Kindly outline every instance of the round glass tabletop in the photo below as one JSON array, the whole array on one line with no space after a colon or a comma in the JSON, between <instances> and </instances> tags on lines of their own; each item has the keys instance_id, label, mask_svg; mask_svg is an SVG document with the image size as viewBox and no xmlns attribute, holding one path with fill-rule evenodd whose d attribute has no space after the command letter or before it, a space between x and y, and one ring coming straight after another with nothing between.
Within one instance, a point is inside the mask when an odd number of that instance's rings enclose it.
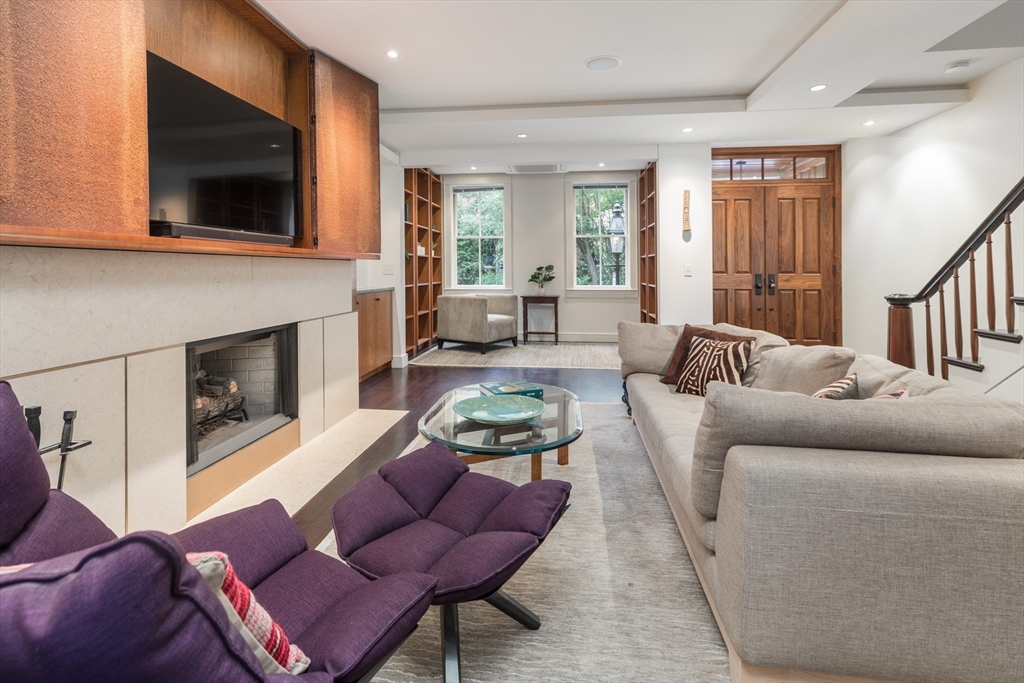
<instances>
[{"instance_id":1,"label":"round glass tabletop","mask_svg":"<svg viewBox=\"0 0 1024 683\"><path fill-rule=\"evenodd\" d=\"M419 432L426 438L441 442L450 449L458 452L482 455L514 455L538 453L568 445L580 437L583 431L583 422L579 398L569 391L553 386L538 384L544 393L539 399L546 404L544 413L530 421L518 424L501 426L485 424L456 415L453 408L456 403L465 399L490 395L478 385L459 387L444 394L418 421Z\"/></svg>"}]
</instances>

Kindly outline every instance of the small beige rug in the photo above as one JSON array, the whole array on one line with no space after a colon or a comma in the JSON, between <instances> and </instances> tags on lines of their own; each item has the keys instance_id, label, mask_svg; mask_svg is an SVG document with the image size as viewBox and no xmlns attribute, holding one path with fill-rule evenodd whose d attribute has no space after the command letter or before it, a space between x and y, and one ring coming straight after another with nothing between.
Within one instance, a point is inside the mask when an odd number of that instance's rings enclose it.
<instances>
[{"instance_id":1,"label":"small beige rug","mask_svg":"<svg viewBox=\"0 0 1024 683\"><path fill-rule=\"evenodd\" d=\"M572 482L571 507L543 545L504 587L507 593L535 612L542 621L542 628L531 632L482 601L460 605L463 683L539 682L592 683L603 682L684 683L729 682L728 654L646 451L622 404L583 404L585 432L570 448L570 465L558 467L554 453L544 455L543 476ZM380 683L431 683L443 680L438 608L432 607L421 620L420 627L373 680ZM530 457L522 456L473 465L471 469L521 484L530 480ZM319 547L336 556L332 534Z\"/></svg>"},{"instance_id":2,"label":"small beige rug","mask_svg":"<svg viewBox=\"0 0 1024 683\"><path fill-rule=\"evenodd\" d=\"M606 369L619 370L621 361L616 343L583 343L561 342L557 345L550 343L532 343L515 347L508 343L489 345L486 354L481 354L477 344L455 344L448 342L443 349L433 349L411 360L410 365L425 366L548 368Z\"/></svg>"}]
</instances>

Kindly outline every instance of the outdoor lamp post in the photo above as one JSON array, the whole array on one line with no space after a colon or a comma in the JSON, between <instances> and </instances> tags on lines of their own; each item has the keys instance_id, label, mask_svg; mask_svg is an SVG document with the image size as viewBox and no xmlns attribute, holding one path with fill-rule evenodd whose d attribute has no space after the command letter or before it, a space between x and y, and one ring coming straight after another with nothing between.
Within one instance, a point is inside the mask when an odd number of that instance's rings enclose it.
<instances>
[{"instance_id":1,"label":"outdoor lamp post","mask_svg":"<svg viewBox=\"0 0 1024 683\"><path fill-rule=\"evenodd\" d=\"M609 236L610 242L610 250L615 259L615 278L614 285L621 285L621 260L625 247L625 221L623 217L623 209L620 203L616 202L613 207L610 225L606 232Z\"/></svg>"}]
</instances>

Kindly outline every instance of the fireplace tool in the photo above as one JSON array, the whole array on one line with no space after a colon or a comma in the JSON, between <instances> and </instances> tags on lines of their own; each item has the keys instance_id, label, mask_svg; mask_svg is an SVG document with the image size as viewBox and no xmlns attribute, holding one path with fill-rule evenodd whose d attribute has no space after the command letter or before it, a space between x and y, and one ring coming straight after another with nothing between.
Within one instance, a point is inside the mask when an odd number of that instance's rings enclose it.
<instances>
[{"instance_id":1,"label":"fireplace tool","mask_svg":"<svg viewBox=\"0 0 1024 683\"><path fill-rule=\"evenodd\" d=\"M66 466L67 458L70 453L92 444L92 440L73 441L74 420L77 416L77 411L64 411L63 417L64 423L60 442L39 449L40 456L59 449L61 459L57 489L62 490ZM39 447L41 430L40 425L41 406L30 406L24 409L29 428L38 449Z\"/></svg>"}]
</instances>

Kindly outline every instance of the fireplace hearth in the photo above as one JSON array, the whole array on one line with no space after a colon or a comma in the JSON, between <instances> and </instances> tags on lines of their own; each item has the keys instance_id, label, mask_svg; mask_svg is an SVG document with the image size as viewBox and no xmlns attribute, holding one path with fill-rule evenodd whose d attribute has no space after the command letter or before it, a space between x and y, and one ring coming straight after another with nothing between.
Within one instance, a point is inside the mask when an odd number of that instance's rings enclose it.
<instances>
[{"instance_id":1,"label":"fireplace hearth","mask_svg":"<svg viewBox=\"0 0 1024 683\"><path fill-rule=\"evenodd\" d=\"M285 425L297 416L297 327L293 325L254 331L192 343L186 346L186 386L187 474L191 476Z\"/></svg>"}]
</instances>

